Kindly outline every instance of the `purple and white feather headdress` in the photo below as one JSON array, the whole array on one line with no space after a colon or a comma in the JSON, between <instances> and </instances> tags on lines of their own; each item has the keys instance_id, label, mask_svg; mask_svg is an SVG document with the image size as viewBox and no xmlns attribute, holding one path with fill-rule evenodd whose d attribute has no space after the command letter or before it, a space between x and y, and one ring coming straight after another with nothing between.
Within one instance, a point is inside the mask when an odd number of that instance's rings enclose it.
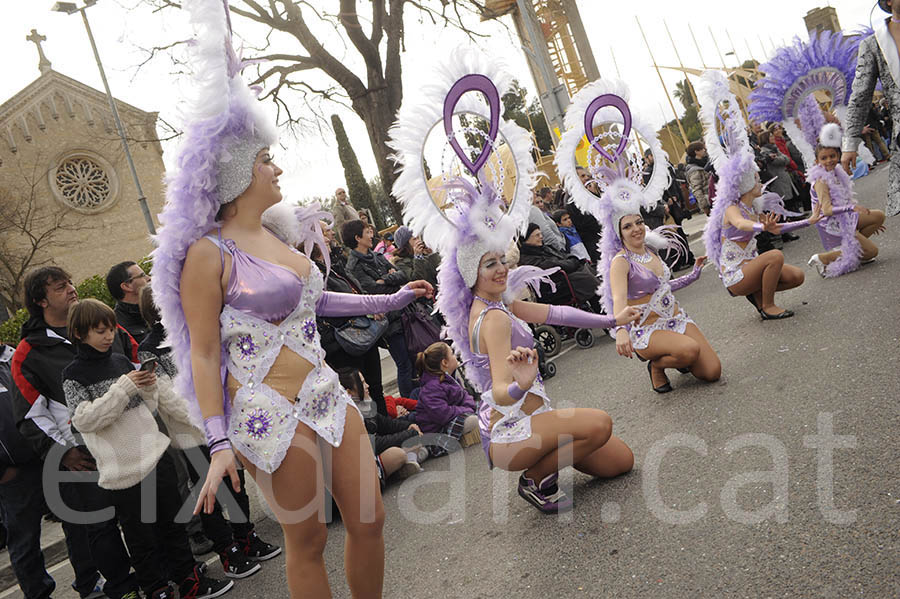
<instances>
[{"instance_id":1,"label":"purple and white feather headdress","mask_svg":"<svg viewBox=\"0 0 900 599\"><path fill-rule=\"evenodd\" d=\"M241 194L251 182L253 162L259 150L274 144L277 138L274 121L264 114L254 94L240 76L241 62L233 48L227 0L186 0L184 4L196 36L190 47L194 95L185 111L184 135L175 160L175 167L167 175L166 203L159 218L162 224L153 254L152 286L180 373L175 381L177 391L187 399L195 420L199 417L192 380L190 356L190 339L184 316L180 294L181 273L188 248L215 225L215 219L220 206Z\"/></svg>"},{"instance_id":2,"label":"purple and white feather headdress","mask_svg":"<svg viewBox=\"0 0 900 599\"><path fill-rule=\"evenodd\" d=\"M415 101L404 103L391 130L388 144L395 152L393 157L400 171L392 192L402 203L405 224L430 247L441 253L442 260L438 275L439 290L436 303L448 322L447 332L465 362L472 357L468 340L468 311L473 300L472 288L476 283L480 259L490 251L505 252L518 232L524 233L527 226L532 191L538 175L532 156L533 141L529 133L514 123L501 118L501 96L511 88L512 78L502 65L473 50L459 49L435 69L435 79L421 87ZM440 163L429 165L439 184L426 178L425 147L435 127L442 127L444 135ZM487 127L465 126L462 131L484 143L480 148L456 140L458 117L467 113L487 122ZM512 197L503 197L507 177L515 177ZM487 384L476 375L475 385ZM540 270L521 266L528 272ZM508 287L514 282L511 275Z\"/></svg>"},{"instance_id":3,"label":"purple and white feather headdress","mask_svg":"<svg viewBox=\"0 0 900 599\"><path fill-rule=\"evenodd\" d=\"M766 75L758 81L750 96L749 115L758 122L769 121L780 122L801 153L807 169L815 163L815 148L825 120L814 93L826 91L831 100L832 108L843 125L855 75L858 49L862 37L845 37L841 32L824 31L811 32L809 42L796 38L792 44L777 50L773 58L758 68ZM871 153L861 149L863 161L871 162Z\"/></svg>"},{"instance_id":4,"label":"purple and white feather headdress","mask_svg":"<svg viewBox=\"0 0 900 599\"><path fill-rule=\"evenodd\" d=\"M589 83L576 94L566 112L565 121L566 130L558 146L555 163L566 191L580 210L593 215L602 226L603 234L600 242L601 258L597 271L601 279L600 295L607 312L613 314L608 272L612 258L624 247L619 235L619 222L625 215L640 214L641 207L650 211L656 206L669 182L667 163L668 159L656 135L655 129L631 111L628 104L629 90L625 83L614 79L604 79ZM585 167L602 194L598 198L583 185L577 172L576 149L585 137L589 142ZM664 229L650 232L645 239L648 246L658 251L667 248L679 249L678 244ZM643 152L638 144L646 144L654 157L653 169L647 183L643 183ZM594 132L599 125L599 134Z\"/></svg>"}]
</instances>

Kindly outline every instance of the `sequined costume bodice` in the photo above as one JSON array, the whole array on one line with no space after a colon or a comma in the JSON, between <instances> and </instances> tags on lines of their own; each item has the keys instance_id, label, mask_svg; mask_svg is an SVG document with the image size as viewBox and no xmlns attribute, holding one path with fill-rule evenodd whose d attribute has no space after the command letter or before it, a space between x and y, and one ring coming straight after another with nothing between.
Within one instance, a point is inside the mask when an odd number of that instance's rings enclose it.
<instances>
[{"instance_id":1,"label":"sequined costume bodice","mask_svg":"<svg viewBox=\"0 0 900 599\"><path fill-rule=\"evenodd\" d=\"M231 274L220 319L224 369L229 376L227 385L233 405L229 415L229 437L236 449L267 472L273 472L280 464L293 438L297 422L303 422L334 447L340 444L346 415L346 404L353 405L345 390L339 385L337 375L324 362L325 353L321 346L316 323L316 306L323 294L324 280L319 270L313 266L304 280L289 269L255 257L242 251L230 240L223 241L208 237L232 257ZM314 366L302 383L297 371L303 368L300 358Z\"/></svg>"}]
</instances>

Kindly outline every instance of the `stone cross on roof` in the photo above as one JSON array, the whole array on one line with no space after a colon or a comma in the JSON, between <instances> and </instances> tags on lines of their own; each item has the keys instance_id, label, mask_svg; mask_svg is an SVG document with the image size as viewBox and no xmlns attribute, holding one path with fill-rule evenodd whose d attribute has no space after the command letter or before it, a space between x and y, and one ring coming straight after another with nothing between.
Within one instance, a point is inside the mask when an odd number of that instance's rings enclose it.
<instances>
[{"instance_id":1,"label":"stone cross on roof","mask_svg":"<svg viewBox=\"0 0 900 599\"><path fill-rule=\"evenodd\" d=\"M51 63L44 54L41 43L47 40L46 36L41 35L34 29L32 29L30 35L26 36L26 40L36 44L39 55L39 69L42 75L52 70Z\"/></svg>"}]
</instances>

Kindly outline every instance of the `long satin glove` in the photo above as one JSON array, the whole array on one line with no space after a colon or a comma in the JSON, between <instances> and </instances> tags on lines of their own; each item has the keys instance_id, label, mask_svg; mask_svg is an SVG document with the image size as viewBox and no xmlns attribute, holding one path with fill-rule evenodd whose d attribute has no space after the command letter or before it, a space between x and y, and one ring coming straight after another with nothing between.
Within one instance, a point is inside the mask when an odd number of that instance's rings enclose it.
<instances>
[{"instance_id":1,"label":"long satin glove","mask_svg":"<svg viewBox=\"0 0 900 599\"><path fill-rule=\"evenodd\" d=\"M393 294L371 295L331 292L325 291L316 303L316 315L327 317L344 316L355 316L384 313L400 309L412 302L416 297L415 290L405 287Z\"/></svg>"},{"instance_id":2,"label":"long satin glove","mask_svg":"<svg viewBox=\"0 0 900 599\"><path fill-rule=\"evenodd\" d=\"M845 205L837 208L833 208L832 215L828 216L823 214L823 218L825 219L841 214L851 212L854 210L855 206L851 205Z\"/></svg>"},{"instance_id":3,"label":"long satin glove","mask_svg":"<svg viewBox=\"0 0 900 599\"><path fill-rule=\"evenodd\" d=\"M670 281L670 287L672 291L676 291L691 284L697 280L701 273L702 267L697 267L696 264L691 273L682 276Z\"/></svg>"},{"instance_id":4,"label":"long satin glove","mask_svg":"<svg viewBox=\"0 0 900 599\"><path fill-rule=\"evenodd\" d=\"M608 329L616 325L615 317L591 313L569 306L564 306L550 305L548 315L545 323L551 325L566 326L580 328L601 328Z\"/></svg>"},{"instance_id":5,"label":"long satin glove","mask_svg":"<svg viewBox=\"0 0 900 599\"><path fill-rule=\"evenodd\" d=\"M802 220L776 224L781 228L779 235L784 234L810 225L808 218ZM753 226L753 233L760 233L764 231L764 225L757 221ZM835 211L835 215L839 212Z\"/></svg>"}]
</instances>

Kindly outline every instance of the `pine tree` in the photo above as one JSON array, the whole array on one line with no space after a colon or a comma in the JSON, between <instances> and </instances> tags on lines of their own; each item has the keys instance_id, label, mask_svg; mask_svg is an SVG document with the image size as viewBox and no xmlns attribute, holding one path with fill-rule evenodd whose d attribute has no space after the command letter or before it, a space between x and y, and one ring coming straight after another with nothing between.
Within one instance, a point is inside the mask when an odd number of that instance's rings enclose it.
<instances>
[{"instance_id":1,"label":"pine tree","mask_svg":"<svg viewBox=\"0 0 900 599\"><path fill-rule=\"evenodd\" d=\"M339 157L344 169L348 195L348 199L352 206L358 210L362 209L370 211L375 221L375 225L378 230L385 228L384 221L381 215L380 208L373 200L369 185L364 176L353 149L346 134L342 121L338 115L332 114L331 119L337 142Z\"/></svg>"}]
</instances>

